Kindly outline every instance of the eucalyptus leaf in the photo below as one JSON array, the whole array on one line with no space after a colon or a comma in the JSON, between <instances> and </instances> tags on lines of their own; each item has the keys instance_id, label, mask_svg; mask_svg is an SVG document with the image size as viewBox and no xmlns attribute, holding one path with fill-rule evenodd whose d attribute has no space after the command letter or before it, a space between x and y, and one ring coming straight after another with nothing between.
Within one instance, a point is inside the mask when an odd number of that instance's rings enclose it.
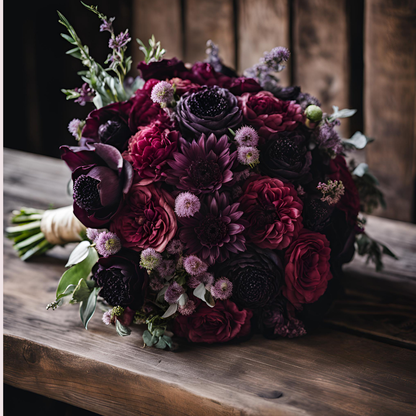
<instances>
[{"instance_id":1,"label":"eucalyptus leaf","mask_svg":"<svg viewBox=\"0 0 416 416\"><path fill-rule=\"evenodd\" d=\"M87 257L89 252L89 248L91 245L89 241L81 241L75 248L70 255L67 263L64 267L70 267L81 262Z\"/></svg>"},{"instance_id":2,"label":"eucalyptus leaf","mask_svg":"<svg viewBox=\"0 0 416 416\"><path fill-rule=\"evenodd\" d=\"M172 338L170 336L164 335L163 334L162 338L165 342L169 348L172 348Z\"/></svg>"},{"instance_id":3,"label":"eucalyptus leaf","mask_svg":"<svg viewBox=\"0 0 416 416\"><path fill-rule=\"evenodd\" d=\"M354 175L359 176L357 177L361 177L365 174L368 173L368 165L365 163L360 163L354 170L352 173Z\"/></svg>"},{"instance_id":4,"label":"eucalyptus leaf","mask_svg":"<svg viewBox=\"0 0 416 416\"><path fill-rule=\"evenodd\" d=\"M72 284L70 284L65 290L65 291L60 294L56 299L57 300L58 300L73 293L75 289L76 286Z\"/></svg>"},{"instance_id":5,"label":"eucalyptus leaf","mask_svg":"<svg viewBox=\"0 0 416 416\"><path fill-rule=\"evenodd\" d=\"M167 345L167 344L163 338L164 337L160 337L158 341L155 345L156 348L161 349L165 349Z\"/></svg>"},{"instance_id":6,"label":"eucalyptus leaf","mask_svg":"<svg viewBox=\"0 0 416 416\"><path fill-rule=\"evenodd\" d=\"M87 300L82 302L80 306L80 314L81 320L86 330L88 325L88 324L93 315L95 311L97 298L100 289L101 288L97 287L92 290Z\"/></svg>"},{"instance_id":7,"label":"eucalyptus leaf","mask_svg":"<svg viewBox=\"0 0 416 416\"><path fill-rule=\"evenodd\" d=\"M156 337L152 336L152 334L147 330L146 329L143 333L142 337L144 342L146 346L153 346L157 341Z\"/></svg>"},{"instance_id":8,"label":"eucalyptus leaf","mask_svg":"<svg viewBox=\"0 0 416 416\"><path fill-rule=\"evenodd\" d=\"M116 318L116 325L115 323L117 333L121 336L127 336L131 334L131 329L127 327L122 324Z\"/></svg>"}]
</instances>

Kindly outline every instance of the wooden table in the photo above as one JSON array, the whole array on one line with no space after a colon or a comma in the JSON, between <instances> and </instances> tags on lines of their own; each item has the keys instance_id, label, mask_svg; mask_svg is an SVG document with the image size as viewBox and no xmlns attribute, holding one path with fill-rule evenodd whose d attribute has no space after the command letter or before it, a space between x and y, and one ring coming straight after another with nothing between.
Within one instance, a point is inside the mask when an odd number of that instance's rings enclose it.
<instances>
[{"instance_id":1,"label":"wooden table","mask_svg":"<svg viewBox=\"0 0 416 416\"><path fill-rule=\"evenodd\" d=\"M21 262L12 250L11 241L5 240L4 265L4 379L5 383L90 410L103 415L375 415L416 415L416 308L414 303L416 292L416 225L369 217L368 231L389 245L402 259L398 262L386 260L385 272L377 274L359 259L347 266L345 279L348 296L339 302L325 324L319 329L303 338L270 341L258 336L238 345L185 345L176 353L148 348L144 349L140 331L135 329L129 337L119 337L113 328L103 325L98 314L90 322L88 331L84 330L80 322L77 307L66 306L55 311L45 311L45 305L54 299L55 289L71 247L54 249L48 255L26 263ZM65 190L70 173L62 161L6 149L4 156L4 209L6 226L12 209L22 206L45 208L52 203L57 207L72 203Z\"/></svg>"}]
</instances>

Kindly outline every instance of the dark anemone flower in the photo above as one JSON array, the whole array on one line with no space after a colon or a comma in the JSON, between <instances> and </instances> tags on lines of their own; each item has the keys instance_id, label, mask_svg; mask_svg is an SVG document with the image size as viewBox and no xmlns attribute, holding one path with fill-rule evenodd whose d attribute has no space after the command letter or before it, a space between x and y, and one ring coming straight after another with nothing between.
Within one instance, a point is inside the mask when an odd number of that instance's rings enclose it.
<instances>
[{"instance_id":1,"label":"dark anemone flower","mask_svg":"<svg viewBox=\"0 0 416 416\"><path fill-rule=\"evenodd\" d=\"M234 129L240 125L242 120L242 114L237 102L237 98L226 89L214 86L212 87L204 87L196 92L190 92L182 96L176 107L176 113L180 128L182 133L190 138L200 137L201 132L208 135L212 133L219 136L229 133L229 128Z\"/></svg>"},{"instance_id":2,"label":"dark anemone flower","mask_svg":"<svg viewBox=\"0 0 416 416\"><path fill-rule=\"evenodd\" d=\"M309 171L312 160L311 152L307 148L307 140L301 129L293 131L280 132L269 138L269 139L261 149L260 156L261 171L265 174L271 177L277 178L284 181L298 181L305 178Z\"/></svg>"},{"instance_id":3,"label":"dark anemone flower","mask_svg":"<svg viewBox=\"0 0 416 416\"><path fill-rule=\"evenodd\" d=\"M197 143L195 140L191 144L182 138L180 140L180 151L172 154L173 160L167 161L171 169L166 172L166 182L177 187L181 190L189 191L195 194L202 194L211 193L220 189L223 185L231 182L233 178L233 174L231 170L236 157L236 152L230 153L230 146L228 139L225 135L218 140L213 133L207 138L203 134Z\"/></svg>"},{"instance_id":4,"label":"dark anemone flower","mask_svg":"<svg viewBox=\"0 0 416 416\"><path fill-rule=\"evenodd\" d=\"M100 258L92 271L92 279L96 281L97 285L101 287L99 294L107 302L113 306L129 307L135 310L140 309L143 304L147 289L148 283L148 276L146 270L139 267L139 263L137 255L127 251L122 251L115 255Z\"/></svg>"},{"instance_id":5,"label":"dark anemone flower","mask_svg":"<svg viewBox=\"0 0 416 416\"><path fill-rule=\"evenodd\" d=\"M233 283L233 290L232 299L238 306L253 309L263 308L276 298L284 281L284 270L280 259L274 251L267 249L262 249L256 246L249 246L245 252L236 254L215 269L215 277L227 277Z\"/></svg>"},{"instance_id":6,"label":"dark anemone flower","mask_svg":"<svg viewBox=\"0 0 416 416\"><path fill-rule=\"evenodd\" d=\"M76 147L61 146L61 157L72 171L72 179L74 183L74 214L86 227L101 228L108 224L118 210L122 202L123 194L127 194L132 184L133 176L133 170L130 164L124 160L117 149L109 145L97 143L90 149L84 149Z\"/></svg>"},{"instance_id":7,"label":"dark anemone flower","mask_svg":"<svg viewBox=\"0 0 416 416\"><path fill-rule=\"evenodd\" d=\"M210 265L214 264L217 260L221 262L227 259L231 253L235 253L245 251L245 238L243 235L247 222L241 218L243 214L239 209L239 203L230 204L226 195L215 192L214 194L207 196L199 211L192 218L178 218L181 225L179 232L180 240L186 245L186 254L195 254L205 262Z\"/></svg>"}]
</instances>

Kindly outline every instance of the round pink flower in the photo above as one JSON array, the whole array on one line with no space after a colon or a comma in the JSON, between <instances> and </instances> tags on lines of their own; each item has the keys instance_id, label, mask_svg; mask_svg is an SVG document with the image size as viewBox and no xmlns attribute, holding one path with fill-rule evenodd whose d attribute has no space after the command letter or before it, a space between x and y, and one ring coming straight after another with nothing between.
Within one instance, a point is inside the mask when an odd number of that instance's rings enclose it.
<instances>
[{"instance_id":1,"label":"round pink flower","mask_svg":"<svg viewBox=\"0 0 416 416\"><path fill-rule=\"evenodd\" d=\"M285 101L275 98L272 93L265 91L261 91L256 94L250 93L245 93L238 97L240 107L243 113L245 121L257 129L259 136L264 139L268 139L273 134L282 131L291 131L295 129L299 123L303 123L305 119L302 108L293 101Z\"/></svg>"},{"instance_id":2,"label":"round pink flower","mask_svg":"<svg viewBox=\"0 0 416 416\"><path fill-rule=\"evenodd\" d=\"M200 201L198 197L189 192L183 192L176 197L175 204L175 211L178 217L192 217L195 213L199 211L201 205Z\"/></svg>"},{"instance_id":3,"label":"round pink flower","mask_svg":"<svg viewBox=\"0 0 416 416\"><path fill-rule=\"evenodd\" d=\"M233 284L230 281L230 280L225 277L221 277L211 288L211 293L214 298L223 300L227 299L231 297L232 293Z\"/></svg>"},{"instance_id":4,"label":"round pink flower","mask_svg":"<svg viewBox=\"0 0 416 416\"><path fill-rule=\"evenodd\" d=\"M124 247L139 251L143 250L147 248L152 248L158 252L163 252L169 242L177 232L177 227L176 216L172 208L174 202L169 193L153 185L143 186L136 183L131 188L125 200L125 204L114 219L110 227L111 231L115 232L120 239Z\"/></svg>"},{"instance_id":5,"label":"round pink flower","mask_svg":"<svg viewBox=\"0 0 416 416\"><path fill-rule=\"evenodd\" d=\"M246 230L247 240L256 245L262 248L277 249L281 250L289 246L292 240L296 238L302 226L302 218L301 216L303 205L296 192L292 184L283 182L277 179L264 176L256 175L249 178L244 185L243 189L244 193L239 200L240 204L240 208L244 213L243 218L249 221L249 225Z\"/></svg>"},{"instance_id":6,"label":"round pink flower","mask_svg":"<svg viewBox=\"0 0 416 416\"><path fill-rule=\"evenodd\" d=\"M300 309L302 304L315 302L323 295L327 287L328 282L332 277L329 260L331 251L329 242L326 237L322 234L303 229L296 240L292 242L285 254L285 285L282 290L283 294L296 308Z\"/></svg>"},{"instance_id":7,"label":"round pink flower","mask_svg":"<svg viewBox=\"0 0 416 416\"><path fill-rule=\"evenodd\" d=\"M207 271L208 267L208 265L201 260L196 256L192 255L190 255L184 259L183 265L187 273L191 274L189 275L197 276Z\"/></svg>"}]
</instances>

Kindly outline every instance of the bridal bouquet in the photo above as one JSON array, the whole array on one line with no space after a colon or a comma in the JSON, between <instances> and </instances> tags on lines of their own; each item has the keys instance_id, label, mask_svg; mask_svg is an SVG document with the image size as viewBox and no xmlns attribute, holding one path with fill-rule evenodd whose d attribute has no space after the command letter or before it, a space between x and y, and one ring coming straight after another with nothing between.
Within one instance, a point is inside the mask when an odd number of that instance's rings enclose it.
<instances>
[{"instance_id":1,"label":"bridal bouquet","mask_svg":"<svg viewBox=\"0 0 416 416\"><path fill-rule=\"evenodd\" d=\"M107 69L95 62L69 22L60 14L60 21L69 31L62 36L74 47L67 53L81 60L87 70L80 72L83 87L62 91L81 105L92 103L96 106L83 121L75 119L69 123L69 131L79 143L75 146L61 146L61 155L72 173L73 207L43 211L24 209L14 215L13 222L21 224L7 230L24 260L57 244L81 241L72 253L57 289L56 298L48 307L54 309L66 303L79 303L81 320L86 328L97 306L104 310L102 321L123 336L130 335L132 324L147 324L143 339L146 346L173 348L172 336L185 338L192 342L214 343L246 338L256 331L268 337L297 337L306 333L305 328L325 313L338 291L342 264L351 261L355 248L381 268L382 253L394 256L386 247L370 238L364 231L364 220L358 212L369 212L384 200L375 180L365 164L346 163L345 152L364 148L371 140L358 132L351 139L341 139L337 131L340 120L353 115L356 110L334 108L333 114L324 113L317 98L301 91L300 87L281 87L276 76L289 58L289 51L282 47L274 48L241 76L223 64L215 44L208 42L207 61L188 65L177 59L163 59L164 51L153 37L147 45L137 40L146 59L138 64L139 78L127 78L132 59L125 54L131 39L128 30L116 35L113 26L114 18L108 18L92 6L85 6L101 19L100 31L110 34Z\"/></svg>"}]
</instances>

